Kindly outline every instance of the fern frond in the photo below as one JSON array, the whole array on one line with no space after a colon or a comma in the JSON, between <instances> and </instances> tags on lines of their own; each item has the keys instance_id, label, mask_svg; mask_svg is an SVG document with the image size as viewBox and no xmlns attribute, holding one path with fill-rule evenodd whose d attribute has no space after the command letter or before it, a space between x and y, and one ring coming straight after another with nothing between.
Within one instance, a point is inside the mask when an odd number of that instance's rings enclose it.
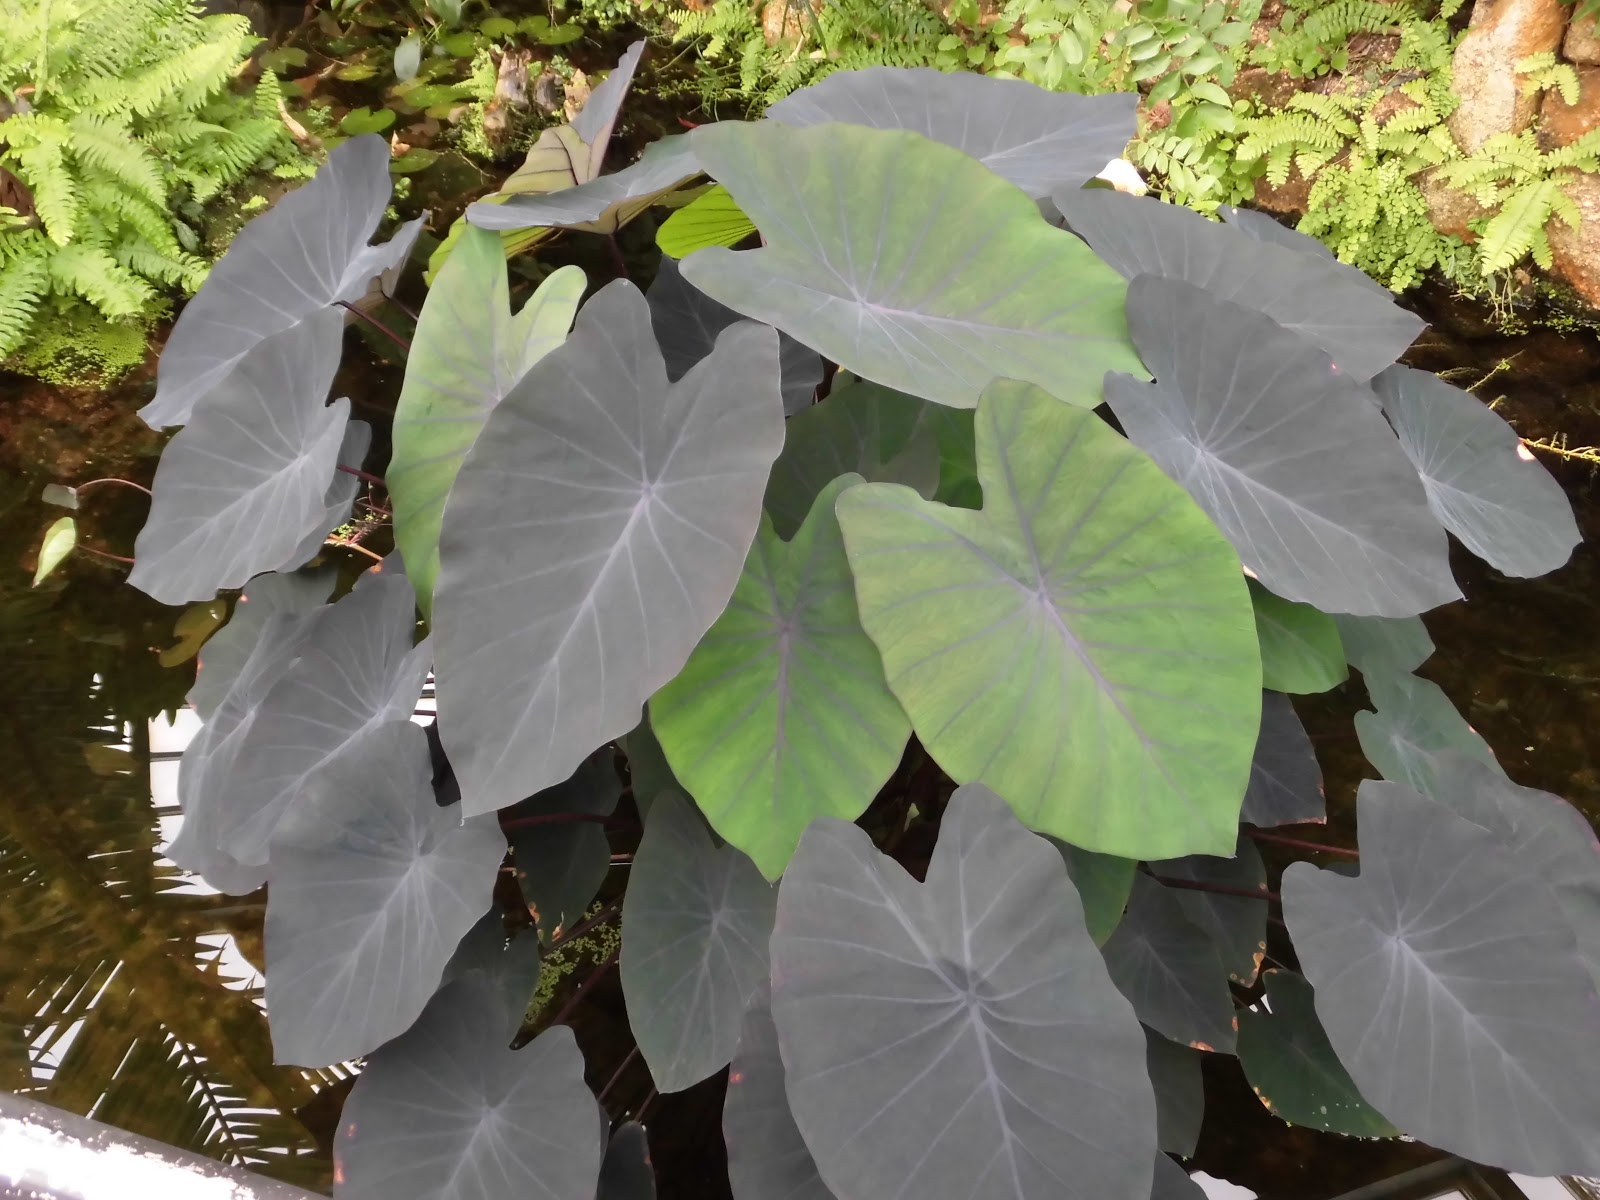
<instances>
[{"instance_id":1,"label":"fern frond","mask_svg":"<svg viewBox=\"0 0 1600 1200\"><path fill-rule=\"evenodd\" d=\"M164 207L167 201L167 188L158 164L146 148L132 139L127 125L96 114L84 112L72 117L70 147L72 155L82 167L99 172L119 182L132 193L156 207Z\"/></svg>"},{"instance_id":2,"label":"fern frond","mask_svg":"<svg viewBox=\"0 0 1600 1200\"><path fill-rule=\"evenodd\" d=\"M49 276L41 253L19 257L0 266L0 359L4 359L24 344L42 300L49 288Z\"/></svg>"},{"instance_id":3,"label":"fern frond","mask_svg":"<svg viewBox=\"0 0 1600 1200\"><path fill-rule=\"evenodd\" d=\"M47 260L48 272L56 290L84 296L103 316L111 319L138 316L154 303L156 295L150 286L126 268L101 247L80 242L56 250Z\"/></svg>"},{"instance_id":4,"label":"fern frond","mask_svg":"<svg viewBox=\"0 0 1600 1200\"><path fill-rule=\"evenodd\" d=\"M1544 229L1556 207L1560 184L1552 179L1539 179L1514 190L1505 200L1500 210L1486 223L1479 245L1485 273L1506 270L1531 251L1541 266L1548 267L1550 252Z\"/></svg>"},{"instance_id":5,"label":"fern frond","mask_svg":"<svg viewBox=\"0 0 1600 1200\"><path fill-rule=\"evenodd\" d=\"M71 139L71 128L53 116L36 112L10 117L0 128L10 146L0 157L0 164L12 169L31 189L36 210L50 240L59 245L66 245L74 238L80 211L77 181L69 166L68 149Z\"/></svg>"}]
</instances>

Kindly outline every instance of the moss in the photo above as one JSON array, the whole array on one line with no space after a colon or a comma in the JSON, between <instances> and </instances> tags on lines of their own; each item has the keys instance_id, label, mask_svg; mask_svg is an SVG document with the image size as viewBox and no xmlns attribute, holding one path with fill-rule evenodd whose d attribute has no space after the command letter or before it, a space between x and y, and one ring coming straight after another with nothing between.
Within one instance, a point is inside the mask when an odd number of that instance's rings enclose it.
<instances>
[{"instance_id":1,"label":"moss","mask_svg":"<svg viewBox=\"0 0 1600 1200\"><path fill-rule=\"evenodd\" d=\"M561 942L547 953L542 960L538 985L527 1009L526 1021L536 1022L564 980L580 968L596 969L620 949L620 923L612 921L597 926L575 939ZM596 902L586 915L585 920L599 912L601 905Z\"/></svg>"},{"instance_id":2,"label":"moss","mask_svg":"<svg viewBox=\"0 0 1600 1200\"><path fill-rule=\"evenodd\" d=\"M77 387L104 387L114 382L145 361L150 323L149 319L108 320L85 305L65 304L37 319L31 339L2 364L6 369L59 385Z\"/></svg>"}]
</instances>

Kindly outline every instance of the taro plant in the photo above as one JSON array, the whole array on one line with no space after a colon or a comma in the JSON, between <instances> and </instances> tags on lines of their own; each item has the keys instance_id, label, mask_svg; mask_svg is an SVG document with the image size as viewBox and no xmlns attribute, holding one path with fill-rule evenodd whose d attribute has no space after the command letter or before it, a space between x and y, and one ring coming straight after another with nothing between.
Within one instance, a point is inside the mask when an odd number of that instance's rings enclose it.
<instances>
[{"instance_id":1,"label":"taro plant","mask_svg":"<svg viewBox=\"0 0 1600 1200\"><path fill-rule=\"evenodd\" d=\"M1198 1193L1175 1160L1196 1150L1200 1059L1232 1054L1284 1120L1358 1137L1410 1136L1473 1159L1535 1174L1600 1171L1600 854L1587 824L1565 801L1511 782L1440 690L1413 672L1433 649L1418 614L1456 599L1447 534L1509 575L1560 567L1578 539L1564 496L1493 411L1438 378L1395 364L1423 324L1315 243L1256 214L1224 210L1225 221L1084 184L1132 135L1132 110L1008 81L882 69L831 76L754 123L716 122L566 190L474 206L421 311L384 470L399 550L329 605L331 578L296 571L345 511L369 438L327 394L339 356L339 302L408 249L367 244L387 194L381 141L358 137L336 149L314 182L251 224L180 319L162 361L151 421L183 425L161 462L131 581L173 604L243 587L245 601L205 651L194 698L206 721L181 770L186 822L172 856L230 892L268 881L266 999L278 1058L307 1067L364 1059L336 1144L340 1197L643 1197L651 1185L637 1092L616 1086L637 1054L661 1094L728 1072L722 1120L734 1196L1129 1199ZM514 313L497 231L568 226L605 237L610 216L703 174L723 188L761 236L666 261L647 289L558 270ZM1289 695L1336 687L1354 665L1374 702L1356 729L1380 780L1360 785L1356 849L1273 831L1326 819L1318 765ZM569 1024L597 975L530 1009L542 955L619 920L620 938L595 969L618 969L636 1051L593 1065L600 1103ZM437 686L437 724L410 720L430 671Z\"/></svg>"}]
</instances>

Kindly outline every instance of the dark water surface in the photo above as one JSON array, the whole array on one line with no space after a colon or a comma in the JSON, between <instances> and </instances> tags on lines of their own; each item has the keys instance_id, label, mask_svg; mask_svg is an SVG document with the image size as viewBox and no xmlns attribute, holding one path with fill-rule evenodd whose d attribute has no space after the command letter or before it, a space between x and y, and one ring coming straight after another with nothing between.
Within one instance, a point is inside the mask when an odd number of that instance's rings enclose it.
<instances>
[{"instance_id":1,"label":"dark water surface","mask_svg":"<svg viewBox=\"0 0 1600 1200\"><path fill-rule=\"evenodd\" d=\"M37 592L28 586L41 532L61 513L38 502L41 487L116 474L148 484L160 443L132 414L150 388L142 376L107 394L54 389L0 376L0 655L8 684L0 694L0 1086L169 1142L240 1162L321 1191L331 1184L329 1147L348 1079L276 1067L248 964L260 964L264 898L199 895L155 853L162 838L150 782L176 766L151 748L148 722L181 706L194 665L160 666L178 615L123 584L120 567L80 555ZM1462 552L1455 567L1467 599L1426 617L1439 650L1420 672L1439 683L1487 740L1514 780L1565 795L1594 821L1600 818L1600 467L1545 458L1573 501L1587 541L1564 569L1540 580L1506 580ZM1529 439L1565 437L1572 446L1600 444L1600 343L1588 332L1500 337L1472 309L1423 300L1423 314L1435 323L1409 357L1465 386L1507 359L1509 364L1478 390ZM1233 1062L1216 1055L1208 1064L1208 1114L1198 1167L1252 1188L1269 1200L1329 1197L1439 1157L1419 1145L1357 1142L1285 1127L1258 1104ZM651 1142L665 1197L727 1195L719 1145L720 1078L651 1108ZM1358 677L1300 706L1326 771L1331 817L1327 840L1352 844L1354 787L1367 774L1350 719L1366 700ZM585 1003L579 1029L598 1090L630 1047L614 972ZM104 486L85 496L79 524L89 545L127 556L146 508L136 491ZM347 370L339 389L380 414L398 393L398 369L371 356ZM636 1063L612 1093L632 1107L650 1088Z\"/></svg>"}]
</instances>

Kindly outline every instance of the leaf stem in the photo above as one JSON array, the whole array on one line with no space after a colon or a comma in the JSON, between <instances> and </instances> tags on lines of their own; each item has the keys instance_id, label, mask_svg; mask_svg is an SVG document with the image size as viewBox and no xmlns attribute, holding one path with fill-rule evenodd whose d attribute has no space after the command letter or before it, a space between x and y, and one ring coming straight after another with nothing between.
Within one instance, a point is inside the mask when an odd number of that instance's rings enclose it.
<instances>
[{"instance_id":1,"label":"leaf stem","mask_svg":"<svg viewBox=\"0 0 1600 1200\"><path fill-rule=\"evenodd\" d=\"M151 496L152 492L147 488L135 482L117 477L106 477L92 480L74 486L72 490L79 493L100 485L107 484L119 485L135 489L143 493L147 496Z\"/></svg>"},{"instance_id":2,"label":"leaf stem","mask_svg":"<svg viewBox=\"0 0 1600 1200\"><path fill-rule=\"evenodd\" d=\"M1238 886L1200 881L1179 879L1158 875L1153 872L1148 872L1155 881L1166 887L1261 900L1271 903L1282 903L1279 894L1265 889L1255 889Z\"/></svg>"},{"instance_id":3,"label":"leaf stem","mask_svg":"<svg viewBox=\"0 0 1600 1200\"><path fill-rule=\"evenodd\" d=\"M1283 836L1254 829L1247 829L1246 834L1257 842L1315 853L1324 853L1359 861L1359 850L1352 849Z\"/></svg>"},{"instance_id":4,"label":"leaf stem","mask_svg":"<svg viewBox=\"0 0 1600 1200\"><path fill-rule=\"evenodd\" d=\"M337 471L352 475L368 483L379 486L384 486L385 482L383 478L360 469L342 464L337 464Z\"/></svg>"},{"instance_id":5,"label":"leaf stem","mask_svg":"<svg viewBox=\"0 0 1600 1200\"><path fill-rule=\"evenodd\" d=\"M528 828L552 824L567 824L578 823L607 824L612 819L603 815L588 813L556 813L554 814L542 814L511 819L501 822L502 829L507 831L515 829Z\"/></svg>"},{"instance_id":6,"label":"leaf stem","mask_svg":"<svg viewBox=\"0 0 1600 1200\"><path fill-rule=\"evenodd\" d=\"M639 1047L635 1044L601 1089L597 1096L597 1101L603 1105L607 1096L619 1081L628 1068L640 1055Z\"/></svg>"},{"instance_id":7,"label":"leaf stem","mask_svg":"<svg viewBox=\"0 0 1600 1200\"><path fill-rule=\"evenodd\" d=\"M626 280L630 278L625 259L615 233L607 234L607 241L613 265L619 278Z\"/></svg>"},{"instance_id":8,"label":"leaf stem","mask_svg":"<svg viewBox=\"0 0 1600 1200\"><path fill-rule=\"evenodd\" d=\"M126 565L134 565L135 559L118 555L104 551L80 542L75 548L98 558Z\"/></svg>"},{"instance_id":9,"label":"leaf stem","mask_svg":"<svg viewBox=\"0 0 1600 1200\"><path fill-rule=\"evenodd\" d=\"M371 325L380 333L386 337L404 351L410 353L411 343L375 317L346 301L336 301L337 305L354 314Z\"/></svg>"}]
</instances>

